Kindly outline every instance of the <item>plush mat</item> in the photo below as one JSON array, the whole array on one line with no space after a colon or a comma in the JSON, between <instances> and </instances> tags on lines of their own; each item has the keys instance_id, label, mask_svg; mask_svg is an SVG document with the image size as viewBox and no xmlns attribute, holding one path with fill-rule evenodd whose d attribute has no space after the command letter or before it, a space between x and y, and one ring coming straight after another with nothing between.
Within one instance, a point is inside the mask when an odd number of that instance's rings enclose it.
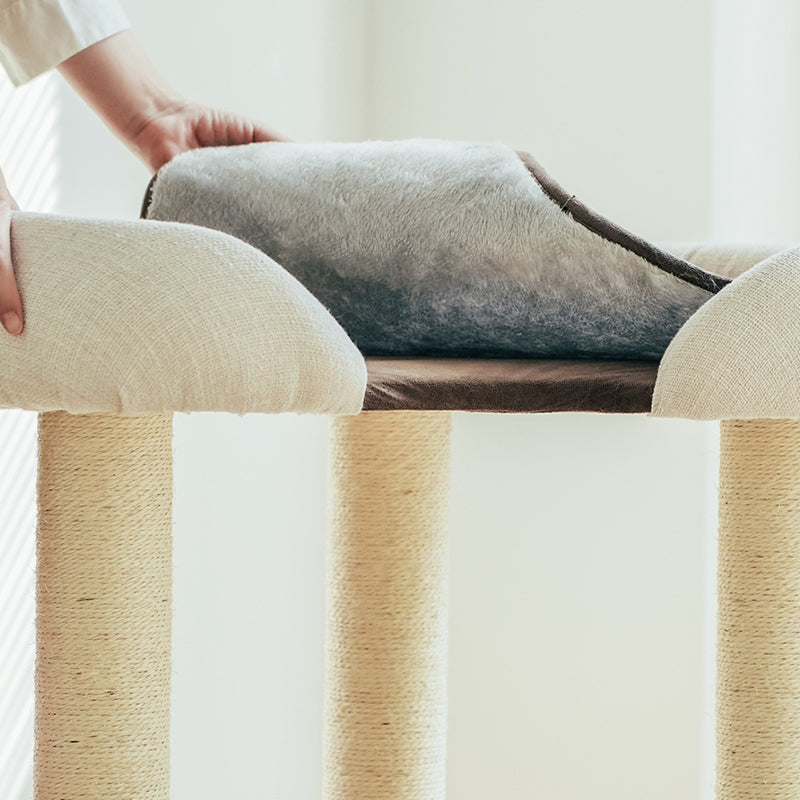
<instances>
[{"instance_id":1,"label":"plush mat","mask_svg":"<svg viewBox=\"0 0 800 800\"><path fill-rule=\"evenodd\" d=\"M697 267L630 234L591 211L556 184L532 158L501 145L425 140L396 142L328 143L265 143L232 148L204 148L181 154L160 170L149 187L142 214L152 219L183 221L225 231L263 250L299 279L328 308L366 355L658 359L685 320L729 281Z\"/></svg>"},{"instance_id":2,"label":"plush mat","mask_svg":"<svg viewBox=\"0 0 800 800\"><path fill-rule=\"evenodd\" d=\"M335 320L301 284L256 248L225 234L193 226L142 221L79 220L61 216L18 212L12 215L11 237L12 255L25 311L25 329L20 336L0 335L0 407L78 413L107 412L135 416L182 411L356 413L362 408L367 373L362 356Z\"/></svg>"}]
</instances>

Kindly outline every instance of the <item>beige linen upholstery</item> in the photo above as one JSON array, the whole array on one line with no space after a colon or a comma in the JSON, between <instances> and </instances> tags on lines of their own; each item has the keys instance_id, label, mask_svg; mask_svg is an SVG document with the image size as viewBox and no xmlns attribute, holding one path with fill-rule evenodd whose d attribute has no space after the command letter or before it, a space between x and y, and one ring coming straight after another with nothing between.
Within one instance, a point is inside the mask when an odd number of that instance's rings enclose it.
<instances>
[{"instance_id":1,"label":"beige linen upholstery","mask_svg":"<svg viewBox=\"0 0 800 800\"><path fill-rule=\"evenodd\" d=\"M702 420L792 418L800 417L800 336L796 327L800 312L800 248L788 248L770 256L742 274L693 314L673 339L661 360L653 396L652 415Z\"/></svg>"},{"instance_id":2,"label":"beige linen upholstery","mask_svg":"<svg viewBox=\"0 0 800 800\"><path fill-rule=\"evenodd\" d=\"M0 407L78 413L109 412L129 416L198 411L355 414L361 409L366 383L366 369L362 356L336 321L301 284L267 256L231 236L190 225L149 221L82 220L52 215L14 213L12 221L12 251L26 317L25 331L19 337L0 336Z\"/></svg>"}]
</instances>

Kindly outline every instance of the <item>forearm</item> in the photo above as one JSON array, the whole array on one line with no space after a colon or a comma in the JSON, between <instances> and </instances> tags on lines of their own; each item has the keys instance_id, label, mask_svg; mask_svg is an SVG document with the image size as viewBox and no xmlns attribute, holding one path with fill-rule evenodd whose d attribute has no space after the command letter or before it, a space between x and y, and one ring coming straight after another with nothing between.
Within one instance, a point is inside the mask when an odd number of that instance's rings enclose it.
<instances>
[{"instance_id":1,"label":"forearm","mask_svg":"<svg viewBox=\"0 0 800 800\"><path fill-rule=\"evenodd\" d=\"M135 151L138 135L152 120L182 107L183 99L166 81L153 64L131 30L125 30L100 41L72 56L60 64L58 69L75 90L100 117L114 134Z\"/></svg>"},{"instance_id":2,"label":"forearm","mask_svg":"<svg viewBox=\"0 0 800 800\"><path fill-rule=\"evenodd\" d=\"M15 86L22 85L93 44L130 27L125 11L117 0L0 0L0 60Z\"/></svg>"}]
</instances>

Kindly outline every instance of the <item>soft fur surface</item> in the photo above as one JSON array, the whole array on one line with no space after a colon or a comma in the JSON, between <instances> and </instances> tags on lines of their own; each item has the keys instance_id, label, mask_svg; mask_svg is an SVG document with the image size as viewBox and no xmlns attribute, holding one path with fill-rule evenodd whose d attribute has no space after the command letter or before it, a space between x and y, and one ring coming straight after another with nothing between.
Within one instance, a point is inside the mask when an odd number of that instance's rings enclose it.
<instances>
[{"instance_id":1,"label":"soft fur surface","mask_svg":"<svg viewBox=\"0 0 800 800\"><path fill-rule=\"evenodd\" d=\"M233 148L203 148L180 155L162 169L153 184L146 213L149 218L193 223L225 231L261 249L298 278L332 313L366 355L517 356L659 358L678 329L711 295L583 227L548 198L514 151L504 145L425 140L395 142L331 143L266 143Z\"/></svg>"}]
</instances>

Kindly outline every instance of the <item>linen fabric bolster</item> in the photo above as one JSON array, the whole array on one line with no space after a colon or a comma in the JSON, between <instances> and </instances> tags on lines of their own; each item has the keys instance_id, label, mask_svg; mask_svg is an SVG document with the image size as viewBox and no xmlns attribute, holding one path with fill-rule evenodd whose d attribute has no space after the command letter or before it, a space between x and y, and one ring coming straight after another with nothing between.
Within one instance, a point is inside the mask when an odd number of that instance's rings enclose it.
<instances>
[{"instance_id":1,"label":"linen fabric bolster","mask_svg":"<svg viewBox=\"0 0 800 800\"><path fill-rule=\"evenodd\" d=\"M359 351L331 315L297 280L257 249L225 234L189 225L147 221L84 220L55 215L14 212L11 225L12 254L25 315L25 328L21 336L0 335L0 407L78 413L110 412L128 416L200 411L354 414L361 410L366 384L366 366Z\"/></svg>"}]
</instances>

